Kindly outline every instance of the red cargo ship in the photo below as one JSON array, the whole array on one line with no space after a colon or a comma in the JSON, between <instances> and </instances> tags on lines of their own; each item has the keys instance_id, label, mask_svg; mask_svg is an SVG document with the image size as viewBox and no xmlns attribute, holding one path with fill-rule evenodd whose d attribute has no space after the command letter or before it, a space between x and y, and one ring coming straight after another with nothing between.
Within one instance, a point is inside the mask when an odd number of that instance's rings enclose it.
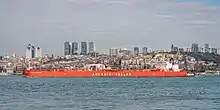
<instances>
[{"instance_id":1,"label":"red cargo ship","mask_svg":"<svg viewBox=\"0 0 220 110\"><path fill-rule=\"evenodd\" d=\"M133 71L123 70L114 71L116 70L111 70L93 71L68 71L58 70L54 71L42 70L26 70L24 74L28 77L183 77L194 76L194 74L191 74L186 71L183 70L179 71L174 71L156 70L137 70Z\"/></svg>"},{"instance_id":2,"label":"red cargo ship","mask_svg":"<svg viewBox=\"0 0 220 110\"><path fill-rule=\"evenodd\" d=\"M28 77L185 77L194 76L194 74L188 73L188 72L184 70L180 70L177 68L171 69L173 70L168 69L164 69L148 70L119 70L107 69L103 69L103 67L105 65L99 64L92 64L94 65L85 66L86 69L84 70L64 70L66 69L60 70L33 70L35 69L26 70L24 71L24 75ZM100 69L101 67L102 69Z\"/></svg>"}]
</instances>

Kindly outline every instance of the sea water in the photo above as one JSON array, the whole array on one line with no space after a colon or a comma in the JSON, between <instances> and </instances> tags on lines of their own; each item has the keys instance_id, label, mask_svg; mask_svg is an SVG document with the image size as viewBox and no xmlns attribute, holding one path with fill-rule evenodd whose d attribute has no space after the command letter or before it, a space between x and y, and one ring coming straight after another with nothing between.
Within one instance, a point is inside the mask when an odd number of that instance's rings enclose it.
<instances>
[{"instance_id":1,"label":"sea water","mask_svg":"<svg viewBox=\"0 0 220 110\"><path fill-rule=\"evenodd\" d=\"M0 110L191 110L195 109L202 110L220 110L220 76L198 76L194 77L174 78L26 78L22 76L0 76Z\"/></svg>"}]
</instances>

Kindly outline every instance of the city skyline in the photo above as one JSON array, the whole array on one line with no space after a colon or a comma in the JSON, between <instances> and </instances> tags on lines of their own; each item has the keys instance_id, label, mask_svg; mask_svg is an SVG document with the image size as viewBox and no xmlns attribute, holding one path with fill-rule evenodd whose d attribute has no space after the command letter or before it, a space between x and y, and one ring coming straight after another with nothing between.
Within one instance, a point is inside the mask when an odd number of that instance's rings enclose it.
<instances>
[{"instance_id":1,"label":"city skyline","mask_svg":"<svg viewBox=\"0 0 220 110\"><path fill-rule=\"evenodd\" d=\"M25 55L25 48L27 43L38 44L43 48L43 53L48 53L62 55L63 53L63 42L67 40L68 41L74 40L87 41L94 40L96 43L96 50L99 52L103 52L108 53L108 49L114 47L130 47L141 46L152 47L153 49L170 50L170 44L178 44L178 47L190 47L192 43L197 43L200 45L209 44L215 47L220 47L219 41L220 17L219 13L220 9L219 1L215 0L165 0L161 1L157 0L131 0L127 1L123 0L119 1L111 1L105 0L101 1L71 0L55 0L52 2L45 0L31 1L25 0L17 2L10 0L0 1L0 37L4 40L0 40L0 50L1 55L8 54L17 53L21 55Z\"/></svg>"},{"instance_id":2,"label":"city skyline","mask_svg":"<svg viewBox=\"0 0 220 110\"><path fill-rule=\"evenodd\" d=\"M203 45L196 43L192 43L190 46L186 47L181 47L180 45L176 44L170 44L170 48L166 50L160 49L156 49L152 47L142 46L138 46L120 47L108 47L106 51L108 52L97 52L95 49L96 46L94 45L97 44L93 41L75 41L69 42L71 41L66 41L64 42L63 43L63 53L60 55L58 56L69 55L87 55L94 52L96 53L107 54L112 50L115 51L115 48L120 54L120 50L126 50L135 54L144 54L154 52L192 52L199 53L197 52L207 53L211 53L220 54L220 47L214 47L214 46L207 43L203 44ZM9 53L0 55L1 56L7 55L11 56L11 55L15 54L19 56L31 57L36 56L55 55L58 55L53 53L43 52L41 50L41 47L38 45L29 44L24 47L25 50L23 54L25 55L20 55L16 53L8 54ZM38 53L33 52L29 53L32 55L28 55L27 50L38 50L36 49L40 50ZM40 51L40 55L39 54ZM83 48L85 49L82 49Z\"/></svg>"}]
</instances>

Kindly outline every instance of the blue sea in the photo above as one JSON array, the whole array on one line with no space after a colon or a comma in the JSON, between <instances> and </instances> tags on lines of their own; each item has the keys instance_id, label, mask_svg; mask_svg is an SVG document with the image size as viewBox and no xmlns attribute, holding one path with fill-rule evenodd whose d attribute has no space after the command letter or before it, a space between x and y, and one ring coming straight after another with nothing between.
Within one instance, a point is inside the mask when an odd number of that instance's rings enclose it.
<instances>
[{"instance_id":1,"label":"blue sea","mask_svg":"<svg viewBox=\"0 0 220 110\"><path fill-rule=\"evenodd\" d=\"M201 76L181 78L26 78L22 76L0 76L0 110L195 110L220 110L220 76Z\"/></svg>"}]
</instances>

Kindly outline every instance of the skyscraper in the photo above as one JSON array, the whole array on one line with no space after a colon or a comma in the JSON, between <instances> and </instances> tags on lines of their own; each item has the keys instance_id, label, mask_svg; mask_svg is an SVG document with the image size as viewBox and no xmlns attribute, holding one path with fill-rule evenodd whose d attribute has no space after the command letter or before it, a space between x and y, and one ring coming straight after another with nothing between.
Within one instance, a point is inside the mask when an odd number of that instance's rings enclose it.
<instances>
[{"instance_id":1,"label":"skyscraper","mask_svg":"<svg viewBox=\"0 0 220 110\"><path fill-rule=\"evenodd\" d=\"M73 42L72 45L72 55L78 55L78 43L77 42Z\"/></svg>"},{"instance_id":2,"label":"skyscraper","mask_svg":"<svg viewBox=\"0 0 220 110\"><path fill-rule=\"evenodd\" d=\"M26 49L26 58L31 58L31 44L28 44L27 48Z\"/></svg>"},{"instance_id":3,"label":"skyscraper","mask_svg":"<svg viewBox=\"0 0 220 110\"><path fill-rule=\"evenodd\" d=\"M200 47L199 48L199 52L204 53L204 48Z\"/></svg>"},{"instance_id":4,"label":"skyscraper","mask_svg":"<svg viewBox=\"0 0 220 110\"><path fill-rule=\"evenodd\" d=\"M139 54L139 47L134 47L134 54L137 55Z\"/></svg>"},{"instance_id":5,"label":"skyscraper","mask_svg":"<svg viewBox=\"0 0 220 110\"><path fill-rule=\"evenodd\" d=\"M186 48L186 52L191 52L191 48Z\"/></svg>"},{"instance_id":6,"label":"skyscraper","mask_svg":"<svg viewBox=\"0 0 220 110\"><path fill-rule=\"evenodd\" d=\"M211 53L216 54L218 53L218 49L216 48L211 48Z\"/></svg>"},{"instance_id":7,"label":"skyscraper","mask_svg":"<svg viewBox=\"0 0 220 110\"><path fill-rule=\"evenodd\" d=\"M210 53L210 51L209 44L205 44L205 53Z\"/></svg>"},{"instance_id":8,"label":"skyscraper","mask_svg":"<svg viewBox=\"0 0 220 110\"><path fill-rule=\"evenodd\" d=\"M148 48L147 47L143 47L143 51L142 49L143 52L141 53L146 54L148 53Z\"/></svg>"},{"instance_id":9,"label":"skyscraper","mask_svg":"<svg viewBox=\"0 0 220 110\"><path fill-rule=\"evenodd\" d=\"M26 51L26 58L32 58L41 57L41 48L39 47L36 48L34 45L28 44Z\"/></svg>"},{"instance_id":10,"label":"skyscraper","mask_svg":"<svg viewBox=\"0 0 220 110\"><path fill-rule=\"evenodd\" d=\"M179 48L178 50L178 47L173 47L173 51L171 52L178 52Z\"/></svg>"},{"instance_id":11,"label":"skyscraper","mask_svg":"<svg viewBox=\"0 0 220 110\"><path fill-rule=\"evenodd\" d=\"M191 52L198 53L199 52L199 48L198 44L193 43L191 48Z\"/></svg>"},{"instance_id":12,"label":"skyscraper","mask_svg":"<svg viewBox=\"0 0 220 110\"><path fill-rule=\"evenodd\" d=\"M179 49L176 45L175 47L172 43L171 48L171 52L178 52L179 50Z\"/></svg>"},{"instance_id":13,"label":"skyscraper","mask_svg":"<svg viewBox=\"0 0 220 110\"><path fill-rule=\"evenodd\" d=\"M71 46L69 42L65 42L64 45L64 55L70 55L71 53Z\"/></svg>"},{"instance_id":14,"label":"skyscraper","mask_svg":"<svg viewBox=\"0 0 220 110\"><path fill-rule=\"evenodd\" d=\"M220 54L220 48L217 49L217 54Z\"/></svg>"},{"instance_id":15,"label":"skyscraper","mask_svg":"<svg viewBox=\"0 0 220 110\"><path fill-rule=\"evenodd\" d=\"M37 58L42 57L41 48L38 46L36 49L36 56Z\"/></svg>"},{"instance_id":16,"label":"skyscraper","mask_svg":"<svg viewBox=\"0 0 220 110\"><path fill-rule=\"evenodd\" d=\"M126 48L120 48L118 51L119 54L122 55L130 55L131 53L131 51Z\"/></svg>"},{"instance_id":17,"label":"skyscraper","mask_svg":"<svg viewBox=\"0 0 220 110\"><path fill-rule=\"evenodd\" d=\"M113 48L109 49L109 55L112 56L117 56L118 54L118 49L116 48Z\"/></svg>"},{"instance_id":18,"label":"skyscraper","mask_svg":"<svg viewBox=\"0 0 220 110\"><path fill-rule=\"evenodd\" d=\"M36 52L35 48L32 44L31 49L31 58L35 58Z\"/></svg>"},{"instance_id":19,"label":"skyscraper","mask_svg":"<svg viewBox=\"0 0 220 110\"><path fill-rule=\"evenodd\" d=\"M89 42L89 53L93 53L95 50L94 42Z\"/></svg>"},{"instance_id":20,"label":"skyscraper","mask_svg":"<svg viewBox=\"0 0 220 110\"><path fill-rule=\"evenodd\" d=\"M184 52L184 49L183 48L179 48L179 52L182 52L180 53Z\"/></svg>"},{"instance_id":21,"label":"skyscraper","mask_svg":"<svg viewBox=\"0 0 220 110\"><path fill-rule=\"evenodd\" d=\"M87 42L81 42L81 55L86 55L87 53Z\"/></svg>"},{"instance_id":22,"label":"skyscraper","mask_svg":"<svg viewBox=\"0 0 220 110\"><path fill-rule=\"evenodd\" d=\"M171 52L175 51L174 50L174 45L172 43L171 48Z\"/></svg>"}]
</instances>

